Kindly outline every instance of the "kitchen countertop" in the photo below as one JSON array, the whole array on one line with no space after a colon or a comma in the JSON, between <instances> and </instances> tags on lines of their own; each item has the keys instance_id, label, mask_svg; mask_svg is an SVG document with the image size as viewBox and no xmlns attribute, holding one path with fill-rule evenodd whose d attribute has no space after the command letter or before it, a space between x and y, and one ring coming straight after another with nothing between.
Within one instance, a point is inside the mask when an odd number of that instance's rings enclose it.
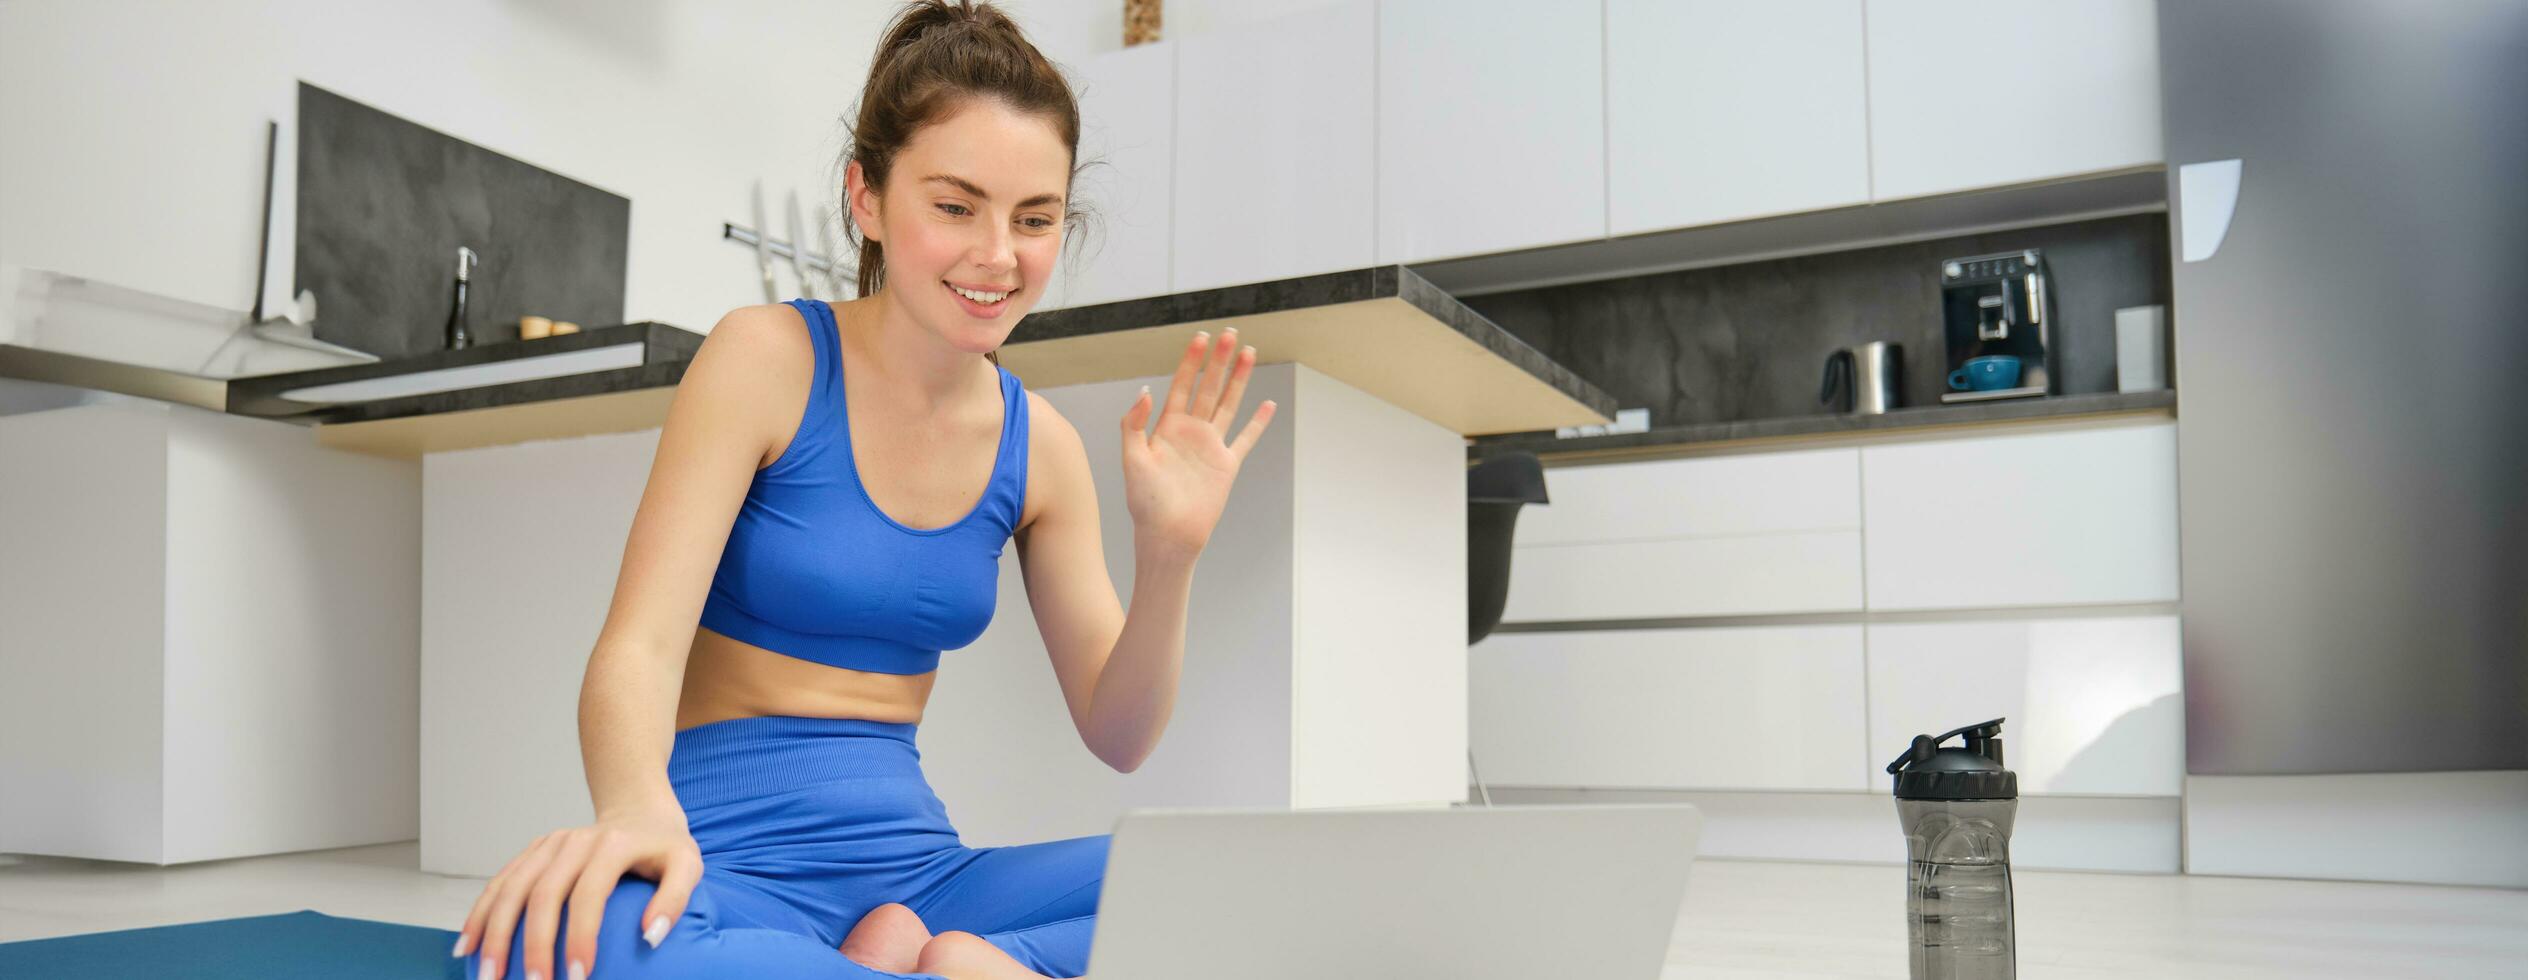
<instances>
[{"instance_id":1,"label":"kitchen countertop","mask_svg":"<svg viewBox=\"0 0 2528 980\"><path fill-rule=\"evenodd\" d=\"M1398 264L1153 297L1029 313L999 351L1003 365L1036 389L1171 373L1192 332L1236 326L1264 363L1300 363L1463 435L1516 432L1610 422L1614 398ZM663 323L645 322L590 328L564 337L502 342L381 362L231 379L226 404L231 413L313 424L320 445L393 457L533 440L640 430L663 425L673 390L704 336ZM556 355L593 357L602 353L625 363L575 373L325 404L286 400L283 393L328 385L346 385L447 370L499 370L501 361Z\"/></svg>"},{"instance_id":2,"label":"kitchen countertop","mask_svg":"<svg viewBox=\"0 0 2528 980\"><path fill-rule=\"evenodd\" d=\"M1858 442L1884 436L1944 433L1954 429L2024 423L2097 420L2125 416L2174 416L2177 392L2166 389L2142 392L2078 394L1904 408L1877 415L1829 414L1659 427L1637 432L1557 438L1551 430L1475 438L1467 448L1470 461L1509 451L1532 451L1547 465L1583 461L1616 461Z\"/></svg>"}]
</instances>

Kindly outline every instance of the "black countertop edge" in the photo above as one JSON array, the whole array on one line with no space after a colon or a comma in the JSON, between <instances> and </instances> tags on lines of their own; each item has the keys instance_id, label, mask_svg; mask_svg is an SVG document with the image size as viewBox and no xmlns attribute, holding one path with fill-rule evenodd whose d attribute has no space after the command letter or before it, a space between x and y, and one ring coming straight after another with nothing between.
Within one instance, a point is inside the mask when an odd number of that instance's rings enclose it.
<instances>
[{"instance_id":1,"label":"black countertop edge","mask_svg":"<svg viewBox=\"0 0 2528 980\"><path fill-rule=\"evenodd\" d=\"M523 341L502 341L362 364L234 378L227 382L228 413L311 424L366 421L606 393L676 383L700 346L705 335L654 320L587 328L575 333ZM634 342L645 345L640 366L368 401L318 405L281 398L280 391L615 346Z\"/></svg>"},{"instance_id":2,"label":"black countertop edge","mask_svg":"<svg viewBox=\"0 0 2528 980\"><path fill-rule=\"evenodd\" d=\"M2172 388L2151 391L2038 397L1898 409L1882 414L1830 414L1685 425L1609 435L1558 438L1550 431L1474 437L1467 448L1470 461L1505 452L1527 451L1549 461L1561 456L1639 449L1646 454L1662 447L1686 448L1760 439L1841 434L1940 426L2174 409L2177 394Z\"/></svg>"},{"instance_id":3,"label":"black countertop edge","mask_svg":"<svg viewBox=\"0 0 2528 980\"><path fill-rule=\"evenodd\" d=\"M1604 416L1615 414L1615 399L1448 294L1403 265L1378 266L1032 313L1015 327L1007 344L1039 342L1117 331L1282 312L1384 298L1399 298L1509 363Z\"/></svg>"}]
</instances>

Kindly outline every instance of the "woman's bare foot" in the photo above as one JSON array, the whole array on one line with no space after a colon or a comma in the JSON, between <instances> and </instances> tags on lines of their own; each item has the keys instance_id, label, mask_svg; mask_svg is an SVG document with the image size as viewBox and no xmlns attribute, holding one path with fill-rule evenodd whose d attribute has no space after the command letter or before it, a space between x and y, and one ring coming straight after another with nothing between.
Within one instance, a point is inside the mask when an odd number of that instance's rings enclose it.
<instances>
[{"instance_id":1,"label":"woman's bare foot","mask_svg":"<svg viewBox=\"0 0 2528 980\"><path fill-rule=\"evenodd\" d=\"M871 910L854 927L839 947L840 953L862 965L874 969L900 973L915 972L922 952L934 937L913 910L901 903L889 903Z\"/></svg>"},{"instance_id":2,"label":"woman's bare foot","mask_svg":"<svg viewBox=\"0 0 2528 980\"><path fill-rule=\"evenodd\" d=\"M981 937L972 933L953 930L936 935L921 949L913 972L933 973L955 980L1047 980Z\"/></svg>"}]
</instances>

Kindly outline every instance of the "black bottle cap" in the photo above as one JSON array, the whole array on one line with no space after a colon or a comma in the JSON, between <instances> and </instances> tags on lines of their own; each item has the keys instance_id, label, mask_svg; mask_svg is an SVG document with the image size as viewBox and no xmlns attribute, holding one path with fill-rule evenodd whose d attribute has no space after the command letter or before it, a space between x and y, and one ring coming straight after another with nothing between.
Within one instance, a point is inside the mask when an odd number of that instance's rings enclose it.
<instances>
[{"instance_id":1,"label":"black bottle cap","mask_svg":"<svg viewBox=\"0 0 2528 980\"><path fill-rule=\"evenodd\" d=\"M2015 773L2003 768L2003 752L2000 734L2003 719L1997 719L1962 727L1937 736L1917 735L1905 753L1885 768L1894 777L1893 795L1901 799L1932 800L2014 800L2018 797ZM1941 747L1941 742L1963 735L1964 747Z\"/></svg>"}]
</instances>

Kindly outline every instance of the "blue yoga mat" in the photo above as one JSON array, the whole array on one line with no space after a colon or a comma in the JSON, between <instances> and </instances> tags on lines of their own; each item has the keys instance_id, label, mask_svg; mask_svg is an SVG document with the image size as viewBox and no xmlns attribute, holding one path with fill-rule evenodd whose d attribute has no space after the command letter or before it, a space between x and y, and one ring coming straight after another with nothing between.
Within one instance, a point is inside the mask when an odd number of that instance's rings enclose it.
<instances>
[{"instance_id":1,"label":"blue yoga mat","mask_svg":"<svg viewBox=\"0 0 2528 980\"><path fill-rule=\"evenodd\" d=\"M170 980L249 980L463 980L463 962L449 955L456 931L335 916L304 910L297 912L0 943L0 978L35 980Z\"/></svg>"}]
</instances>

